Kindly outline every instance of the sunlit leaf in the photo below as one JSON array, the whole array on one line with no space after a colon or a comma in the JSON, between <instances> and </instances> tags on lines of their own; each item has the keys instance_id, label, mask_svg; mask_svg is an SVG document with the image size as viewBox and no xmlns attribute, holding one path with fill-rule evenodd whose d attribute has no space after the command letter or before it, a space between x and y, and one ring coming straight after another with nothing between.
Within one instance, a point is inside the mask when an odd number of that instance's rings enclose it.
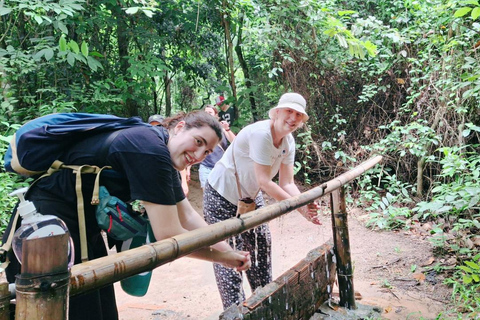
<instances>
[{"instance_id":1,"label":"sunlit leaf","mask_svg":"<svg viewBox=\"0 0 480 320\"><path fill-rule=\"evenodd\" d=\"M68 45L73 52L75 53L79 53L80 51L78 44L74 40L70 40L68 43Z\"/></svg>"},{"instance_id":2,"label":"sunlit leaf","mask_svg":"<svg viewBox=\"0 0 480 320\"><path fill-rule=\"evenodd\" d=\"M472 10L471 15L472 19L475 20L480 16L480 7L476 7Z\"/></svg>"},{"instance_id":3,"label":"sunlit leaf","mask_svg":"<svg viewBox=\"0 0 480 320\"><path fill-rule=\"evenodd\" d=\"M468 284L472 282L472 278L470 276L466 275L465 276L464 274L463 279L464 284Z\"/></svg>"},{"instance_id":4,"label":"sunlit leaf","mask_svg":"<svg viewBox=\"0 0 480 320\"><path fill-rule=\"evenodd\" d=\"M132 14L130 15L136 14L139 10L141 8L137 7L131 7L127 9L126 12L128 14Z\"/></svg>"},{"instance_id":5,"label":"sunlit leaf","mask_svg":"<svg viewBox=\"0 0 480 320\"><path fill-rule=\"evenodd\" d=\"M480 270L480 266L477 264L471 261L465 261L465 264L471 268L472 269L476 270Z\"/></svg>"},{"instance_id":6,"label":"sunlit leaf","mask_svg":"<svg viewBox=\"0 0 480 320\"><path fill-rule=\"evenodd\" d=\"M153 14L154 13L150 10L143 10L143 12L147 17L152 18Z\"/></svg>"},{"instance_id":7,"label":"sunlit leaf","mask_svg":"<svg viewBox=\"0 0 480 320\"><path fill-rule=\"evenodd\" d=\"M65 36L63 33L59 40L59 49L62 51L66 51L67 49L67 43L65 37Z\"/></svg>"},{"instance_id":8,"label":"sunlit leaf","mask_svg":"<svg viewBox=\"0 0 480 320\"><path fill-rule=\"evenodd\" d=\"M37 15L35 15L34 18L35 20L39 25L42 24L43 20L42 17L41 17Z\"/></svg>"},{"instance_id":9,"label":"sunlit leaf","mask_svg":"<svg viewBox=\"0 0 480 320\"><path fill-rule=\"evenodd\" d=\"M13 10L10 8L0 7L0 16L6 15L10 13Z\"/></svg>"},{"instance_id":10,"label":"sunlit leaf","mask_svg":"<svg viewBox=\"0 0 480 320\"><path fill-rule=\"evenodd\" d=\"M81 47L81 51L84 56L87 57L89 54L88 44L84 41L83 40Z\"/></svg>"},{"instance_id":11,"label":"sunlit leaf","mask_svg":"<svg viewBox=\"0 0 480 320\"><path fill-rule=\"evenodd\" d=\"M469 13L472 9L469 7L464 7L459 9L454 13L454 17L462 17Z\"/></svg>"}]
</instances>

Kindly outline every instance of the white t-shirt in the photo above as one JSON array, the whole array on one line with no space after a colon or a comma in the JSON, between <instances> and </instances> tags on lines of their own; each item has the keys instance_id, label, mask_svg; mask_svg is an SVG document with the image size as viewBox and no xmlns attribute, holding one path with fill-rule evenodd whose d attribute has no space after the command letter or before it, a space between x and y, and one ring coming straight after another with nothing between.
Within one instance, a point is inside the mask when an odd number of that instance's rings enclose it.
<instances>
[{"instance_id":1,"label":"white t-shirt","mask_svg":"<svg viewBox=\"0 0 480 320\"><path fill-rule=\"evenodd\" d=\"M238 134L232 143L227 149L222 158L218 161L208 177L209 184L221 195L230 202L236 206L239 196L235 175L235 169L232 154L233 150L235 152L234 157L238 175L242 191L242 197L254 197L259 188L255 175L254 168L254 163L271 166L271 179L277 175L281 164L293 165L295 156L295 142L292 133L283 138L281 145L277 149L274 145L270 127L271 120L265 120L254 123L243 128Z\"/></svg>"}]
</instances>

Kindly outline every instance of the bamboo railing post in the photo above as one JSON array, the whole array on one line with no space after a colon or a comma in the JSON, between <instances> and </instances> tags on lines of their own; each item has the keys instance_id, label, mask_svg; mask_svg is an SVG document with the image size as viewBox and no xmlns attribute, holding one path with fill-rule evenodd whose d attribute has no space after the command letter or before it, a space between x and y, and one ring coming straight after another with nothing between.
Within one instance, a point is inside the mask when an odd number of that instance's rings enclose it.
<instances>
[{"instance_id":1,"label":"bamboo railing post","mask_svg":"<svg viewBox=\"0 0 480 320\"><path fill-rule=\"evenodd\" d=\"M28 240L23 240L22 259L21 274L17 275L16 284L16 305L15 320L62 320L67 319L67 311L70 274L68 268L68 234L64 234Z\"/></svg>"},{"instance_id":2,"label":"bamboo railing post","mask_svg":"<svg viewBox=\"0 0 480 320\"><path fill-rule=\"evenodd\" d=\"M94 290L121 280L142 272L148 271L186 255L200 248L215 244L220 241L253 228L307 204L318 198L330 193L353 180L383 160L381 156L376 156L364 162L355 168L319 186L313 188L301 194L245 214L237 218L233 218L200 228L163 240L136 248L79 264L73 266L71 271L70 288L70 295L73 296Z\"/></svg>"},{"instance_id":3,"label":"bamboo railing post","mask_svg":"<svg viewBox=\"0 0 480 320\"><path fill-rule=\"evenodd\" d=\"M2 282L4 283L0 283L0 320L9 320L10 318L10 297L11 295L9 290L9 286L8 282Z\"/></svg>"},{"instance_id":4,"label":"bamboo railing post","mask_svg":"<svg viewBox=\"0 0 480 320\"><path fill-rule=\"evenodd\" d=\"M336 258L337 277L338 281L340 301L340 306L350 309L356 309L354 290L352 266L351 259L348 228L346 206L344 188L343 186L331 193L332 228L333 230L334 246L334 250Z\"/></svg>"}]
</instances>

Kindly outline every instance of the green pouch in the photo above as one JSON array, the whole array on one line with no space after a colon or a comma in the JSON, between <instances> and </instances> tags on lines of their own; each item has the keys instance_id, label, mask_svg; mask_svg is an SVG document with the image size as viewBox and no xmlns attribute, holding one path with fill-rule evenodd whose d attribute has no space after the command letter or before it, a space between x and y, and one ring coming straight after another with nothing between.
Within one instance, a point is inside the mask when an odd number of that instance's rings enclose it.
<instances>
[{"instance_id":1,"label":"green pouch","mask_svg":"<svg viewBox=\"0 0 480 320\"><path fill-rule=\"evenodd\" d=\"M127 278L120 281L121 287L124 292L130 295L139 297L143 296L147 293L152 274L152 271L147 271ZM139 247L145 244L151 243L156 241L153 235L153 232L150 226L147 227L148 231L146 235L141 236L139 235L125 241L123 243L121 247L121 251L125 251L131 249Z\"/></svg>"},{"instance_id":2,"label":"green pouch","mask_svg":"<svg viewBox=\"0 0 480 320\"><path fill-rule=\"evenodd\" d=\"M99 227L105 231L108 235L114 239L124 241L133 238L137 235L145 237L147 233L148 220L141 214L131 209L132 208L118 198L110 195L108 191L104 186L100 186L99 191L99 203L96 209L96 219Z\"/></svg>"}]
</instances>

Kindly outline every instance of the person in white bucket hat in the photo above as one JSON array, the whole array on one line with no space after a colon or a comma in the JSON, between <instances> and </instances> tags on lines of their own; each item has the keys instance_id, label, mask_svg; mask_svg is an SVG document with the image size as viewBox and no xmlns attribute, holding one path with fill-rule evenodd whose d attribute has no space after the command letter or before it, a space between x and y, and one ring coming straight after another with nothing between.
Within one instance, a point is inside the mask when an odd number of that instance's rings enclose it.
<instances>
[{"instance_id":1,"label":"person in white bucket hat","mask_svg":"<svg viewBox=\"0 0 480 320\"><path fill-rule=\"evenodd\" d=\"M286 93L281 96L277 106L269 110L269 116L272 120L277 109L288 108L296 111L302 114L304 123L308 121L309 117L305 110L306 106L306 100L300 94L296 93Z\"/></svg>"},{"instance_id":2,"label":"person in white bucket hat","mask_svg":"<svg viewBox=\"0 0 480 320\"><path fill-rule=\"evenodd\" d=\"M208 176L204 191L203 205L205 220L210 224L229 219L238 215L237 205L240 198L248 198L251 204L254 200L256 209L264 206L262 191L279 201L301 194L294 180L295 143L292 133L304 124L308 119L305 100L299 93L287 93L282 95L276 106L269 110L269 120L258 121L243 128L237 135ZM257 288L264 286L272 281L271 238L267 223L255 228L229 239L229 243L232 247L249 252L252 264L250 269L246 273L252 292ZM234 304L240 305L245 299L241 273L226 268L215 262L214 270L218 288L221 296L224 310ZM320 205L314 202L297 209L301 214L310 221L316 224L320 224L317 214ZM278 174L278 184L272 180Z\"/></svg>"}]
</instances>

